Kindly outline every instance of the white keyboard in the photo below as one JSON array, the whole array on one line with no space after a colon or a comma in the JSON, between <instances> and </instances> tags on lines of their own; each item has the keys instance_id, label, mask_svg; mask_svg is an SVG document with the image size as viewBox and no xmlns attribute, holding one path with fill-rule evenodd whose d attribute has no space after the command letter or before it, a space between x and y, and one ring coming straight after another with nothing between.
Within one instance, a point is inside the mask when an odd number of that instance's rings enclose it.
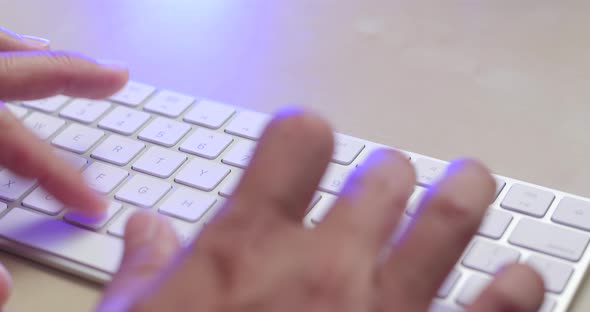
<instances>
[{"instance_id":1,"label":"white keyboard","mask_svg":"<svg viewBox=\"0 0 590 312\"><path fill-rule=\"evenodd\" d=\"M42 100L7 104L9 109L40 137L54 145L61 156L81 171L91 187L113 199L103 220L91 220L67 211L33 181L18 177L5 169L0 169L0 248L98 282L108 281L117 268L123 249L122 234L127 218L138 209L152 209L169 219L183 242L189 242L230 195L252 155L256 142L271 116L204 99L199 99L131 81L123 90L108 100L96 101L58 96ZM497 176L497 195L479 231L441 288L431 311L459 311L474 299L496 271L506 263L517 261L528 263L539 269L546 282L546 299L540 311L566 311L579 287L590 261L590 254L587 247L590 237L590 200L506 177ZM336 197L349 173L374 150L382 145L336 133L336 147L332 162L323 179L304 222L308 226L313 226L321 220ZM436 181L448 163L415 153L405 151L417 170L418 181L400 228L405 229L415 214L416 203L427 187Z\"/></svg>"}]
</instances>

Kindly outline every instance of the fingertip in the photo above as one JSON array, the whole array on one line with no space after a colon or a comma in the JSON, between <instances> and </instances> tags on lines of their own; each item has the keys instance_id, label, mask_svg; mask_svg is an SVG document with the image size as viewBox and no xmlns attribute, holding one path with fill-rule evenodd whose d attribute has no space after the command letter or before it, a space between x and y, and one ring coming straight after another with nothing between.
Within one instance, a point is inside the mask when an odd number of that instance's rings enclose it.
<instances>
[{"instance_id":1,"label":"fingertip","mask_svg":"<svg viewBox=\"0 0 590 312\"><path fill-rule=\"evenodd\" d=\"M90 191L89 199L90 205L90 210L101 214L105 212L109 204L109 200L96 193L92 191Z\"/></svg>"},{"instance_id":2,"label":"fingertip","mask_svg":"<svg viewBox=\"0 0 590 312\"><path fill-rule=\"evenodd\" d=\"M74 95L79 92L78 96L94 99L102 99L110 96L121 90L127 83L129 81L130 75L128 67L123 62L109 61L98 61L94 64L98 67L97 73L100 73L100 82L96 84L101 88L94 88L90 91L87 91L80 87L73 88L72 90L66 90L67 95L70 91Z\"/></svg>"},{"instance_id":3,"label":"fingertip","mask_svg":"<svg viewBox=\"0 0 590 312\"><path fill-rule=\"evenodd\" d=\"M134 301L148 289L153 286L154 282L174 259L180 247L177 239L170 225L161 217L149 211L145 210L133 214L129 219L125 227L125 248L123 258L119 268L104 293L102 301L99 305L97 311L127 311Z\"/></svg>"},{"instance_id":4,"label":"fingertip","mask_svg":"<svg viewBox=\"0 0 590 312\"><path fill-rule=\"evenodd\" d=\"M429 192L427 196L428 198L434 194L443 199L446 205L442 204L438 206L453 208L445 212L457 213L462 216L471 216L469 219L473 226L478 226L484 213L487 209L492 200L495 190L495 183L488 170L481 162L471 159L460 159L452 162L447 169L444 178L437 183Z\"/></svg>"},{"instance_id":5,"label":"fingertip","mask_svg":"<svg viewBox=\"0 0 590 312\"><path fill-rule=\"evenodd\" d=\"M64 203L69 207L71 207L78 212L83 214L91 218L100 218L104 216L108 207L110 203L108 199L105 198L88 187L84 187L87 189L79 190L77 196L72 198L71 197L63 198Z\"/></svg>"},{"instance_id":6,"label":"fingertip","mask_svg":"<svg viewBox=\"0 0 590 312\"><path fill-rule=\"evenodd\" d=\"M500 286L501 288L505 288L507 293L514 294L515 299L521 301L524 307L528 307L530 311L536 311L543 301L545 290L544 281L542 277L538 272L528 265L520 263L517 263L506 266L498 275Z\"/></svg>"},{"instance_id":7,"label":"fingertip","mask_svg":"<svg viewBox=\"0 0 590 312\"><path fill-rule=\"evenodd\" d=\"M319 159L331 157L334 147L334 133L332 128L328 122L320 116L301 107L293 106L287 106L278 111L273 119L268 126L269 131L265 131L262 140L268 137L278 138L292 142L301 142L306 144L309 151L313 151Z\"/></svg>"},{"instance_id":8,"label":"fingertip","mask_svg":"<svg viewBox=\"0 0 590 312\"><path fill-rule=\"evenodd\" d=\"M526 264L511 264L500 271L492 282L475 301L469 311L512 311L533 312L538 311L544 300L544 285L542 277L534 270Z\"/></svg>"},{"instance_id":9,"label":"fingertip","mask_svg":"<svg viewBox=\"0 0 590 312\"><path fill-rule=\"evenodd\" d=\"M179 245L178 238L171 224L163 217L151 211L140 211L133 214L129 219L125 227L124 237L126 242L126 249L135 249L150 245L155 246L154 243L157 243L158 248L162 253L167 254L171 251L176 249Z\"/></svg>"},{"instance_id":10,"label":"fingertip","mask_svg":"<svg viewBox=\"0 0 590 312\"><path fill-rule=\"evenodd\" d=\"M465 176L472 180L475 186L473 186L485 191L490 198L494 195L496 185L490 171L485 164L480 161L476 159L468 158L461 158L452 162L447 169L447 175L452 175L458 172L462 172L464 176Z\"/></svg>"},{"instance_id":11,"label":"fingertip","mask_svg":"<svg viewBox=\"0 0 590 312\"><path fill-rule=\"evenodd\" d=\"M103 67L108 69L112 69L116 71L127 71L129 66L125 63L120 61L112 60L98 59L94 61L99 65Z\"/></svg>"},{"instance_id":12,"label":"fingertip","mask_svg":"<svg viewBox=\"0 0 590 312\"><path fill-rule=\"evenodd\" d=\"M126 244L126 249L129 248L133 249L145 245L154 239L158 235L160 223L157 217L152 213L148 211L139 211L131 216L127 222L125 229L124 236Z\"/></svg>"}]
</instances>

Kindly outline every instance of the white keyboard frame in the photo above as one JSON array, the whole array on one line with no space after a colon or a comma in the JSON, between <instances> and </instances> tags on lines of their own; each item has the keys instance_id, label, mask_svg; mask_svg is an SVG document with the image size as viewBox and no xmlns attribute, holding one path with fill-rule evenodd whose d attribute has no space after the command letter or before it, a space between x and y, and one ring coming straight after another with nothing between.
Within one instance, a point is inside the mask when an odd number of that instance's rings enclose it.
<instances>
[{"instance_id":1,"label":"white keyboard frame","mask_svg":"<svg viewBox=\"0 0 590 312\"><path fill-rule=\"evenodd\" d=\"M516 183L531 186L552 192L555 198L544 217L533 219L586 234L590 233L576 228L561 225L550 220L560 200L565 196L588 201L589 199L582 197L503 176L495 175L507 183L491 206L510 213L514 218L500 239L494 240L478 235L480 239L487 240L517 249L521 254L520 262L533 254L541 254L554 260L570 264L574 269L565 289L561 294L556 295L545 292L547 296L554 298L556 302L553 312L567 311L575 296L577 291L581 286L590 262L590 252L587 247L581 259L576 263L563 260L513 245L508 242L508 238L520 219L531 217L501 208L500 203L512 185ZM0 237L0 249L101 284L110 281L111 275L89 267L83 264L71 261ZM466 280L467 275L476 274L490 278L490 275L467 268L461 264L465 251L455 268L463 274L447 298L434 300L457 307L454 301ZM137 172L131 168L132 164L152 146L161 146L137 138L138 134L156 117L161 115L148 112L151 116L149 120L131 136L126 136L145 143L146 147L125 166L116 166L130 172L127 182ZM218 201L203 217L193 224L196 231L207 221L224 202L224 198L218 195L219 189L227 181L223 180L215 189L208 193L213 194L218 197ZM351 165L345 166L351 168L362 162L372 151L378 148L387 146L350 136L343 136L363 142L365 147ZM320 192L324 198L317 204L305 218L304 222L307 226L311 226L310 219L326 210L332 201L328 200L335 195ZM95 161L107 163L90 157L90 153L111 134L122 135L112 131L100 128L106 135L102 138L85 154L75 154L87 158L88 162L85 168ZM34 187L17 202L7 203L8 207L2 214L0 218L13 208L18 207L50 217L35 210L22 206L21 201L36 187ZM65 120L66 124L46 140L49 142L70 124L77 122L59 116L59 112L67 105L67 103L56 112L52 114L44 113ZM171 177L162 180L169 181L175 188L180 185L174 181L175 176L194 158L199 158L191 154L182 152L187 155L188 159ZM124 208L120 211L102 228L96 232L106 234L106 230L123 211L132 205L120 201ZM199 126L186 122L192 129L175 145L169 149L179 151L179 147ZM224 155L240 140L248 140L231 134L234 140L223 152L219 157L211 161L220 163ZM218 129L213 131L224 133L224 129L239 112L249 110L236 107L236 112ZM113 105L93 123L84 125L96 128L99 121L118 105L124 105L111 101ZM442 160L411 152L400 150L411 157L412 162L419 158L424 158L438 161ZM114 199L114 194L125 184L125 180L111 192L109 197ZM164 117L184 122L182 117L190 110L190 106L177 118ZM172 190L159 201L154 210L174 192ZM147 100L134 108L142 111ZM52 218L62 219L64 212ZM243 171L231 165L232 171ZM29 111L25 117L36 110L25 108ZM19 106L23 107L18 103L10 103ZM148 99L154 96L155 92ZM197 98L196 102L202 99Z\"/></svg>"}]
</instances>

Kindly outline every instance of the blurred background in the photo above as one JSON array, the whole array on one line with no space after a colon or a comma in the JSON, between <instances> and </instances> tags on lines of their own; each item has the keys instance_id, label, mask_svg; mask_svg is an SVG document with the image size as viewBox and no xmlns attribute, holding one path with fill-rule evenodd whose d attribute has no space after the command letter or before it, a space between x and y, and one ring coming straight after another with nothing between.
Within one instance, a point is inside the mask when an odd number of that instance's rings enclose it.
<instances>
[{"instance_id":1,"label":"blurred background","mask_svg":"<svg viewBox=\"0 0 590 312\"><path fill-rule=\"evenodd\" d=\"M321 113L341 132L447 160L462 156L482 158L497 173L585 196L590 196L590 123L590 78L589 1L509 0L266 0L0 0L0 24L18 33L42 36L51 40L53 48L79 51L98 58L123 61L129 65L133 79L160 87L218 100L270 113L287 104L297 104ZM96 286L30 264L35 270L19 270L20 263L3 256L15 273L17 286L22 275L44 276L38 290L17 288L10 306L26 310L29 292L41 293L50 310L86 310L98 296ZM80 298L73 303L60 301L60 287L66 287Z\"/></svg>"}]
</instances>

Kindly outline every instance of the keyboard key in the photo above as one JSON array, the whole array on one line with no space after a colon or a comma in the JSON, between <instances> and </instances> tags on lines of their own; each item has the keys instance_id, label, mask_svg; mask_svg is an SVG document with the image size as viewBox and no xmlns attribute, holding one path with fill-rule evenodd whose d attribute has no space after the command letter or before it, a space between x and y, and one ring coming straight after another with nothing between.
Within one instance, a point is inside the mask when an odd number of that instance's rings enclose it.
<instances>
[{"instance_id":1,"label":"keyboard key","mask_svg":"<svg viewBox=\"0 0 590 312\"><path fill-rule=\"evenodd\" d=\"M184 154L167 149L155 146L153 146L136 161L133 165L132 169L162 178L166 178L172 175L187 159L186 155Z\"/></svg>"},{"instance_id":2,"label":"keyboard key","mask_svg":"<svg viewBox=\"0 0 590 312\"><path fill-rule=\"evenodd\" d=\"M18 208L14 208L0 219L0 236L15 242L49 253L58 257L86 265L103 272L113 274L118 270L123 251L123 241L75 227L62 221Z\"/></svg>"},{"instance_id":3,"label":"keyboard key","mask_svg":"<svg viewBox=\"0 0 590 312\"><path fill-rule=\"evenodd\" d=\"M28 101L23 101L22 104L23 106L42 111L47 113L51 113L55 112L67 102L70 98L66 96L62 95L58 95L43 99Z\"/></svg>"},{"instance_id":4,"label":"keyboard key","mask_svg":"<svg viewBox=\"0 0 590 312\"><path fill-rule=\"evenodd\" d=\"M441 298L445 298L449 296L450 293L454 287L461 276L461 272L458 271L453 269L446 278L441 287L438 291L437 293L437 297Z\"/></svg>"},{"instance_id":5,"label":"keyboard key","mask_svg":"<svg viewBox=\"0 0 590 312\"><path fill-rule=\"evenodd\" d=\"M321 200L306 214L304 222L305 226L309 227L313 227L321 223L325 217L329 212L337 198L336 196L329 194L321 194ZM402 230L397 230L396 233L392 234L392 242L396 242L397 236ZM403 226L403 220L401 220L398 229ZM402 219L405 219L404 216L402 216Z\"/></svg>"},{"instance_id":6,"label":"keyboard key","mask_svg":"<svg viewBox=\"0 0 590 312\"><path fill-rule=\"evenodd\" d=\"M180 241L181 245L186 246L191 242L201 229L203 227L198 223L190 223L179 219L166 216L162 216L169 222L176 233L179 241Z\"/></svg>"},{"instance_id":7,"label":"keyboard key","mask_svg":"<svg viewBox=\"0 0 590 312\"><path fill-rule=\"evenodd\" d=\"M555 222L574 227L578 228L583 230L590 231L590 202L585 201L572 198L568 197L564 197L560 202L555 211L551 219Z\"/></svg>"},{"instance_id":8,"label":"keyboard key","mask_svg":"<svg viewBox=\"0 0 590 312\"><path fill-rule=\"evenodd\" d=\"M159 209L161 213L165 214L191 222L195 222L201 218L216 202L216 197L194 190L182 187L176 190L170 197L166 199Z\"/></svg>"},{"instance_id":9,"label":"keyboard key","mask_svg":"<svg viewBox=\"0 0 590 312\"><path fill-rule=\"evenodd\" d=\"M146 127L139 133L138 138L150 142L168 147L171 147L177 144L181 138L185 136L191 128L188 124L183 123L173 120L161 117L157 117Z\"/></svg>"},{"instance_id":10,"label":"keyboard key","mask_svg":"<svg viewBox=\"0 0 590 312\"><path fill-rule=\"evenodd\" d=\"M4 212L8 207L6 203L0 201L0 214L3 213L4 213Z\"/></svg>"},{"instance_id":11,"label":"keyboard key","mask_svg":"<svg viewBox=\"0 0 590 312\"><path fill-rule=\"evenodd\" d=\"M427 190L426 188L418 186L416 186L414 191L408 200L408 204L406 209L406 213L411 216L413 216L416 214L423 196L426 194Z\"/></svg>"},{"instance_id":12,"label":"keyboard key","mask_svg":"<svg viewBox=\"0 0 590 312\"><path fill-rule=\"evenodd\" d=\"M401 216L392 236L391 244L395 246L404 235L410 227L412 223L412 218L406 215Z\"/></svg>"},{"instance_id":13,"label":"keyboard key","mask_svg":"<svg viewBox=\"0 0 590 312\"><path fill-rule=\"evenodd\" d=\"M545 298L538 312L553 312L556 304L556 301L553 299L549 297L545 296Z\"/></svg>"},{"instance_id":14,"label":"keyboard key","mask_svg":"<svg viewBox=\"0 0 590 312\"><path fill-rule=\"evenodd\" d=\"M171 184L159 179L156 179L142 175L135 175L116 193L115 198L123 201L143 207L152 207L172 188Z\"/></svg>"},{"instance_id":15,"label":"keyboard key","mask_svg":"<svg viewBox=\"0 0 590 312\"><path fill-rule=\"evenodd\" d=\"M176 118L185 111L187 107L191 105L195 100L193 97L170 91L162 90L150 99L144 106L144 110L155 113L161 114L169 117Z\"/></svg>"},{"instance_id":16,"label":"keyboard key","mask_svg":"<svg viewBox=\"0 0 590 312\"><path fill-rule=\"evenodd\" d=\"M130 135L137 131L150 117L150 115L144 112L139 111L121 106L118 106L108 114L99 122L98 126L104 129L110 130L126 135Z\"/></svg>"},{"instance_id":17,"label":"keyboard key","mask_svg":"<svg viewBox=\"0 0 590 312\"><path fill-rule=\"evenodd\" d=\"M364 148L365 144L358 140L353 139L347 136L339 134L336 134L334 138L334 152L332 157L332 161L344 165L348 165L352 163Z\"/></svg>"},{"instance_id":18,"label":"keyboard key","mask_svg":"<svg viewBox=\"0 0 590 312\"><path fill-rule=\"evenodd\" d=\"M564 263L555 261L544 257L533 255L527 260L527 264L531 265L544 279L546 290L557 294L563 292L570 277L573 272L572 266Z\"/></svg>"},{"instance_id":19,"label":"keyboard key","mask_svg":"<svg viewBox=\"0 0 590 312\"><path fill-rule=\"evenodd\" d=\"M135 107L139 105L146 100L149 96L153 94L155 90L155 87L133 81L129 81L124 88L117 93L110 97L111 100L127 105Z\"/></svg>"},{"instance_id":20,"label":"keyboard key","mask_svg":"<svg viewBox=\"0 0 590 312\"><path fill-rule=\"evenodd\" d=\"M185 115L184 120L191 123L214 129L218 129L220 127L235 113L235 109L228 105L208 100L200 100L194 107L194 108Z\"/></svg>"},{"instance_id":21,"label":"keyboard key","mask_svg":"<svg viewBox=\"0 0 590 312\"><path fill-rule=\"evenodd\" d=\"M181 151L189 153L209 159L215 159L228 147L233 140L231 136L217 132L204 129L205 128L199 128L184 141L180 147Z\"/></svg>"},{"instance_id":22,"label":"keyboard key","mask_svg":"<svg viewBox=\"0 0 590 312\"><path fill-rule=\"evenodd\" d=\"M589 241L589 236L585 234L571 230L562 227L544 223L535 220L527 219L521 219L512 233L509 239L509 243L519 246L571 261L578 261L581 257Z\"/></svg>"},{"instance_id":23,"label":"keyboard key","mask_svg":"<svg viewBox=\"0 0 590 312\"><path fill-rule=\"evenodd\" d=\"M34 112L26 118L23 123L31 130L42 140L46 140L63 126L65 125L65 121L55 117L47 115L38 112Z\"/></svg>"},{"instance_id":24,"label":"keyboard key","mask_svg":"<svg viewBox=\"0 0 590 312\"><path fill-rule=\"evenodd\" d=\"M112 217L122 209L122 204L112 201L107 208L103 216L99 217L93 217L87 216L77 212L71 211L67 212L64 216L65 220L73 224L77 225L93 230L97 230L101 228L109 222Z\"/></svg>"},{"instance_id":25,"label":"keyboard key","mask_svg":"<svg viewBox=\"0 0 590 312\"><path fill-rule=\"evenodd\" d=\"M345 183L351 173L351 169L340 165L330 164L319 185L319 190L337 195L339 194Z\"/></svg>"},{"instance_id":26,"label":"keyboard key","mask_svg":"<svg viewBox=\"0 0 590 312\"><path fill-rule=\"evenodd\" d=\"M320 201L322 197L320 193L318 192L316 192L312 198L309 204L307 211L308 212L315 207L316 204Z\"/></svg>"},{"instance_id":27,"label":"keyboard key","mask_svg":"<svg viewBox=\"0 0 590 312\"><path fill-rule=\"evenodd\" d=\"M427 187L432 185L444 175L447 165L447 163L442 162L424 158L418 158L414 165L416 170L417 184L424 187Z\"/></svg>"},{"instance_id":28,"label":"keyboard key","mask_svg":"<svg viewBox=\"0 0 590 312\"><path fill-rule=\"evenodd\" d=\"M506 209L515 211L536 217L543 217L553 201L555 197L553 193L536 188L520 184L514 184L510 189L501 204L501 207Z\"/></svg>"},{"instance_id":29,"label":"keyboard key","mask_svg":"<svg viewBox=\"0 0 590 312\"><path fill-rule=\"evenodd\" d=\"M496 192L494 198L494 202L504 188L506 184L507 183L503 180L498 178L494 178L496 183Z\"/></svg>"},{"instance_id":30,"label":"keyboard key","mask_svg":"<svg viewBox=\"0 0 590 312\"><path fill-rule=\"evenodd\" d=\"M116 135L111 135L106 139L92 152L91 157L122 166L127 164L144 149L145 145L139 141Z\"/></svg>"},{"instance_id":31,"label":"keyboard key","mask_svg":"<svg viewBox=\"0 0 590 312\"><path fill-rule=\"evenodd\" d=\"M25 206L50 215L57 215L64 209L64 205L59 201L52 195L48 193L43 187L38 187L25 198L22 203Z\"/></svg>"},{"instance_id":32,"label":"keyboard key","mask_svg":"<svg viewBox=\"0 0 590 312\"><path fill-rule=\"evenodd\" d=\"M107 232L111 235L119 237L124 237L124 233L125 227L129 219L134 213L138 211L138 208L134 207L127 207L123 212L116 216L114 220L110 225Z\"/></svg>"},{"instance_id":33,"label":"keyboard key","mask_svg":"<svg viewBox=\"0 0 590 312\"><path fill-rule=\"evenodd\" d=\"M96 190L98 192L103 194L107 194L111 192L129 175L127 171L105 164L98 162L93 162L82 174L89 186Z\"/></svg>"},{"instance_id":34,"label":"keyboard key","mask_svg":"<svg viewBox=\"0 0 590 312\"><path fill-rule=\"evenodd\" d=\"M492 239L499 239L503 234L506 230L513 218L511 214L507 212L499 210L500 209L489 208L485 216L479 229L478 234L485 236Z\"/></svg>"},{"instance_id":35,"label":"keyboard key","mask_svg":"<svg viewBox=\"0 0 590 312\"><path fill-rule=\"evenodd\" d=\"M52 140L52 144L73 152L81 154L85 153L101 139L104 135L104 131L74 123L71 124L63 131Z\"/></svg>"},{"instance_id":36,"label":"keyboard key","mask_svg":"<svg viewBox=\"0 0 590 312\"><path fill-rule=\"evenodd\" d=\"M507 264L513 263L518 261L520 257L520 252L512 248L485 241L481 239L477 239L473 243L467 254L461 263L467 267L490 274L494 274L496 273Z\"/></svg>"},{"instance_id":37,"label":"keyboard key","mask_svg":"<svg viewBox=\"0 0 590 312\"><path fill-rule=\"evenodd\" d=\"M65 161L72 166L75 170L80 170L85 167L88 162L86 159L80 156L73 154L69 152L58 149L54 150L57 156Z\"/></svg>"},{"instance_id":38,"label":"keyboard key","mask_svg":"<svg viewBox=\"0 0 590 312\"><path fill-rule=\"evenodd\" d=\"M491 281L491 279L485 278L475 275L471 275L462 288L459 294L456 299L457 303L463 306L469 305L473 302L488 285Z\"/></svg>"},{"instance_id":39,"label":"keyboard key","mask_svg":"<svg viewBox=\"0 0 590 312\"><path fill-rule=\"evenodd\" d=\"M222 162L239 168L245 169L251 160L254 155L256 143L251 141L245 140L240 140L234 144L232 148L222 157Z\"/></svg>"},{"instance_id":40,"label":"keyboard key","mask_svg":"<svg viewBox=\"0 0 590 312\"><path fill-rule=\"evenodd\" d=\"M236 115L236 116L229 124L225 129L227 133L243 137L248 139L257 140L262 134L266 126L271 119L269 115L257 112L249 111L242 111Z\"/></svg>"},{"instance_id":41,"label":"keyboard key","mask_svg":"<svg viewBox=\"0 0 590 312\"><path fill-rule=\"evenodd\" d=\"M0 171L0 198L9 201L15 201L19 199L35 185L37 181L30 179L21 177L17 175L6 169Z\"/></svg>"},{"instance_id":42,"label":"keyboard key","mask_svg":"<svg viewBox=\"0 0 590 312\"><path fill-rule=\"evenodd\" d=\"M227 198L231 196L238 185L242 176L242 171L238 172L237 170L232 170L232 173L226 178L224 183L223 183L219 189L219 195L220 195Z\"/></svg>"},{"instance_id":43,"label":"keyboard key","mask_svg":"<svg viewBox=\"0 0 590 312\"><path fill-rule=\"evenodd\" d=\"M441 302L434 301L431 305L428 310L428 312L461 312L462 310L454 306L449 305Z\"/></svg>"},{"instance_id":44,"label":"keyboard key","mask_svg":"<svg viewBox=\"0 0 590 312\"><path fill-rule=\"evenodd\" d=\"M19 119L22 119L28 112L28 110L19 106L15 106L17 105L7 103L6 106L11 113Z\"/></svg>"},{"instance_id":45,"label":"keyboard key","mask_svg":"<svg viewBox=\"0 0 590 312\"><path fill-rule=\"evenodd\" d=\"M111 107L111 103L105 101L85 99L75 99L67 105L60 113L60 116L73 120L84 123L88 124L94 122L101 116Z\"/></svg>"},{"instance_id":46,"label":"keyboard key","mask_svg":"<svg viewBox=\"0 0 590 312\"><path fill-rule=\"evenodd\" d=\"M211 191L230 173L230 169L226 166L196 158L195 157L187 166L182 169L176 177L175 181L180 183L206 191Z\"/></svg>"}]
</instances>

